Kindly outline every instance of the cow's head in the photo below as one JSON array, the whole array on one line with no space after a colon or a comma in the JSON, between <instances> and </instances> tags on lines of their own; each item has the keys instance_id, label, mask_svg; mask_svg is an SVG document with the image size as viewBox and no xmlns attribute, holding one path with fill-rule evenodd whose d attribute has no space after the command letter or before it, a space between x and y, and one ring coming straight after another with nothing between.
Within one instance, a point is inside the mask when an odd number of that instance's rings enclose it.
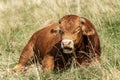
<instances>
[{"instance_id":1,"label":"cow's head","mask_svg":"<svg viewBox=\"0 0 120 80\"><path fill-rule=\"evenodd\" d=\"M62 48L64 53L69 54L74 52L76 47L77 46L81 44L83 40L83 35L93 35L95 32L96 31L92 28L90 27L93 25L89 25L89 21L87 19L79 17L80 16L72 15L67 15L65 16L59 20L59 33L61 36L61 48Z\"/></svg>"}]
</instances>

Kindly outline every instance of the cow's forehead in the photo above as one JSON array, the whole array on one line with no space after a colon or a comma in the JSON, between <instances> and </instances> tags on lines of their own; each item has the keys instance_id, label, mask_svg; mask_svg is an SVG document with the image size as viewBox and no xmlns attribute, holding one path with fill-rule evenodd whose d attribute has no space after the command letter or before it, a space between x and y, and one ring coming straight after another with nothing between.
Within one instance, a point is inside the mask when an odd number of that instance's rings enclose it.
<instances>
[{"instance_id":1,"label":"cow's forehead","mask_svg":"<svg viewBox=\"0 0 120 80\"><path fill-rule=\"evenodd\" d=\"M75 19L80 17L76 15L65 15L67 16L63 16L62 19Z\"/></svg>"},{"instance_id":2,"label":"cow's forehead","mask_svg":"<svg viewBox=\"0 0 120 80\"><path fill-rule=\"evenodd\" d=\"M73 18L67 19L67 18L62 20L61 23L61 27L62 29L71 31L78 27L80 25L80 21L78 17L77 18Z\"/></svg>"},{"instance_id":3,"label":"cow's forehead","mask_svg":"<svg viewBox=\"0 0 120 80\"><path fill-rule=\"evenodd\" d=\"M75 16L76 17L73 16L69 16L71 17L64 17L60 20L63 22L73 22L79 20L79 17Z\"/></svg>"},{"instance_id":4,"label":"cow's forehead","mask_svg":"<svg viewBox=\"0 0 120 80\"><path fill-rule=\"evenodd\" d=\"M61 23L64 25L75 25L79 24L80 20L79 16L73 15L66 15L68 16L64 16L61 20Z\"/></svg>"}]
</instances>

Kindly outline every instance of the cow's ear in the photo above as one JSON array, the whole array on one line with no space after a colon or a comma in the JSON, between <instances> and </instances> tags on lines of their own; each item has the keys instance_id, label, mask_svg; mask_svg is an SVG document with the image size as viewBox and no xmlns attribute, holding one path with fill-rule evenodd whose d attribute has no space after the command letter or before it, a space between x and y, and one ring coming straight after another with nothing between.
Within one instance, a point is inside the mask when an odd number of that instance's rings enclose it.
<instances>
[{"instance_id":1,"label":"cow's ear","mask_svg":"<svg viewBox=\"0 0 120 80\"><path fill-rule=\"evenodd\" d=\"M59 19L58 23L61 24L61 19Z\"/></svg>"},{"instance_id":2,"label":"cow's ear","mask_svg":"<svg viewBox=\"0 0 120 80\"><path fill-rule=\"evenodd\" d=\"M53 33L57 33L57 30L53 29L52 28L50 32Z\"/></svg>"},{"instance_id":3,"label":"cow's ear","mask_svg":"<svg viewBox=\"0 0 120 80\"><path fill-rule=\"evenodd\" d=\"M83 34L84 35L94 35L95 34L95 30L94 27L90 21L88 23L88 20L82 17L80 19L80 24L82 28Z\"/></svg>"},{"instance_id":4,"label":"cow's ear","mask_svg":"<svg viewBox=\"0 0 120 80\"><path fill-rule=\"evenodd\" d=\"M59 27L55 28L52 28L50 31L51 34L56 35L59 33Z\"/></svg>"}]
</instances>

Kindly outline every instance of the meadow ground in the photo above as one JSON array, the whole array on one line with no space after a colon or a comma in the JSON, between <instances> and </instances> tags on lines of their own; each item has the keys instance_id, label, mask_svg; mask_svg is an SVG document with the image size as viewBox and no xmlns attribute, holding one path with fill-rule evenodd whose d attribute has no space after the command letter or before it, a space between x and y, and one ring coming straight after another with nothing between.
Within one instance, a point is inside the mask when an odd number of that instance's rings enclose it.
<instances>
[{"instance_id":1,"label":"meadow ground","mask_svg":"<svg viewBox=\"0 0 120 80\"><path fill-rule=\"evenodd\" d=\"M120 28L120 0L0 0L0 80L120 80ZM48 20L53 20L56 22L63 16L67 14L74 14L88 18L95 26L100 38L102 51L101 60L99 64L91 66L87 68L82 67L76 68L71 68L67 70L62 73L56 74L52 72L48 74L40 73L38 72L36 67L34 67L34 69L29 72L25 74L23 74L20 72L13 74L6 73L6 71L10 69L14 66L15 66L18 61L20 55L23 48L26 44L32 34L36 31L43 27L43 24Z\"/></svg>"}]
</instances>

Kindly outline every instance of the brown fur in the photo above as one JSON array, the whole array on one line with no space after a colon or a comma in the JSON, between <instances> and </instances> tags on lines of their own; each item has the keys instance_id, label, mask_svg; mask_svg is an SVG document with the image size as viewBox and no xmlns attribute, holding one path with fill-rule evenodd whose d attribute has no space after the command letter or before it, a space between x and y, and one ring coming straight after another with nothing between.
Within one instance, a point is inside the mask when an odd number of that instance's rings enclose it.
<instances>
[{"instance_id":1,"label":"brown fur","mask_svg":"<svg viewBox=\"0 0 120 80\"><path fill-rule=\"evenodd\" d=\"M98 60L99 62L101 52L100 45L100 43L98 35L95 29L93 24L87 19L85 18L81 18L85 20L85 22L80 20L80 17L75 15L65 15L60 21L60 23L53 23L42 29L33 34L26 46L24 48L22 52L20 57L19 62L13 69L14 72L21 70L22 67L25 66L32 57L37 56L36 59L42 64L43 70L43 71L47 72L51 71L55 68L56 69L65 69L70 66L73 60L73 56L76 61L77 61L77 65L83 65L85 66L92 62L92 61L94 58ZM75 47L75 52L71 54L67 54L63 53L62 49L60 44L62 39L66 38L66 37L71 39L74 41ZM73 34L76 29L76 28L80 28L80 32L76 34ZM66 35L59 34L60 27L65 34Z\"/></svg>"}]
</instances>

